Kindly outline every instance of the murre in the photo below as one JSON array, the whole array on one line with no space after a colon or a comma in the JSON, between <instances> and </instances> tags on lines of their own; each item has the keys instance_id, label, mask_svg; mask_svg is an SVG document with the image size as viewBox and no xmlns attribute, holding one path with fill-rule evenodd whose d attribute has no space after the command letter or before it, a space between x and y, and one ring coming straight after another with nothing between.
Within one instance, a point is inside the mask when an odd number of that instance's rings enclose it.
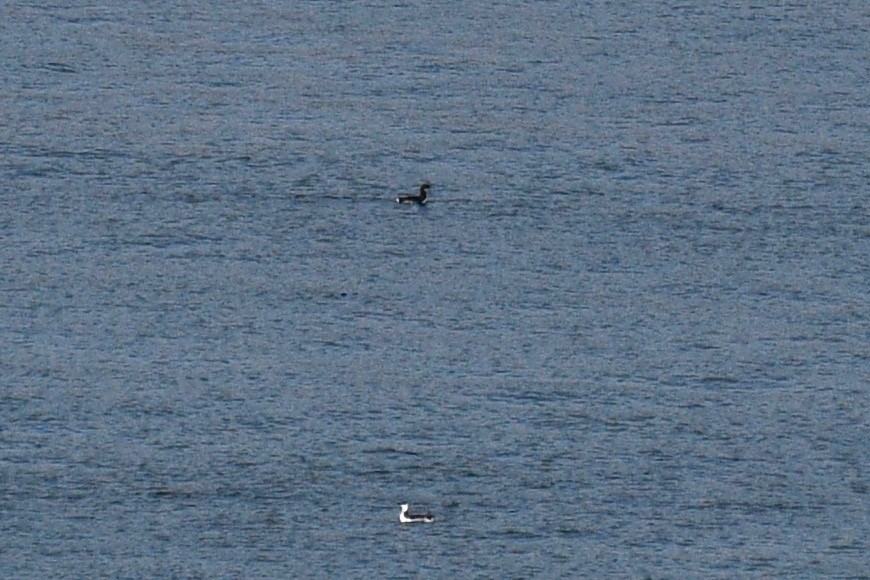
<instances>
[{"instance_id":1,"label":"murre","mask_svg":"<svg viewBox=\"0 0 870 580\"><path fill-rule=\"evenodd\" d=\"M411 514L409 511L409 504L401 504L401 510L399 518L401 523L409 523L420 522L431 523L434 519L430 513L422 514Z\"/></svg>"},{"instance_id":2,"label":"murre","mask_svg":"<svg viewBox=\"0 0 870 580\"><path fill-rule=\"evenodd\" d=\"M399 203L406 203L411 204L416 203L422 205L426 203L427 199L427 193L431 185L427 182L420 185L419 195L413 196L401 196L395 199Z\"/></svg>"}]
</instances>

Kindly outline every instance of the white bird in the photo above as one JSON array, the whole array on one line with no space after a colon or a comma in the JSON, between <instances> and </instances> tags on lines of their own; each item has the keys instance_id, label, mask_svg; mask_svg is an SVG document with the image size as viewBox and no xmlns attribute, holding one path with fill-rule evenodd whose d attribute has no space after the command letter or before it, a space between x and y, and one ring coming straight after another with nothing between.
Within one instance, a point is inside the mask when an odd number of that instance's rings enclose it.
<instances>
[{"instance_id":1,"label":"white bird","mask_svg":"<svg viewBox=\"0 0 870 580\"><path fill-rule=\"evenodd\" d=\"M431 523L434 519L432 515L428 513L424 514L411 514L409 511L409 504L401 504L401 510L399 518L401 523L407 523L420 522Z\"/></svg>"}]
</instances>

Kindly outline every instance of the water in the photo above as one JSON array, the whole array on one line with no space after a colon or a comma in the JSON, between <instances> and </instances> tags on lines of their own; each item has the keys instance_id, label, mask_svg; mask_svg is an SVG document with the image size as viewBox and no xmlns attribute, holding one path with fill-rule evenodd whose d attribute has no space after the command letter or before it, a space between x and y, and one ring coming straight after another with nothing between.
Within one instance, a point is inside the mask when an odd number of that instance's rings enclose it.
<instances>
[{"instance_id":1,"label":"water","mask_svg":"<svg viewBox=\"0 0 870 580\"><path fill-rule=\"evenodd\" d=\"M867 11L862 2L746 4L502 2L486 6L444 0L426 3L326 2L47 4L8 2L1 7L0 232L0 341L0 575L7 577L173 576L194 577L378 576L858 576L867 574L868 213ZM400 502L437 514L429 526L399 526ZM422 209L393 203L431 180L431 203Z\"/></svg>"}]
</instances>

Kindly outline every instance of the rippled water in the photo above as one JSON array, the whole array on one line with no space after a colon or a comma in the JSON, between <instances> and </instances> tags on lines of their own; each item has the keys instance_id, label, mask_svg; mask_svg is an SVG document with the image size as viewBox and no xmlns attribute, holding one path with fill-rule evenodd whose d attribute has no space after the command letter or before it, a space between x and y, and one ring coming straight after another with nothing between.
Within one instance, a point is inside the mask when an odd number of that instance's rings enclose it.
<instances>
[{"instance_id":1,"label":"rippled water","mask_svg":"<svg viewBox=\"0 0 870 580\"><path fill-rule=\"evenodd\" d=\"M501 2L483 6L443 0L429 3L324 2L49 4L8 2L1 7L0 272L0 576L169 576L632 576L867 575L868 209L867 11L862 2L693 5L674 3ZM399 526L400 502L437 514L429 526ZM432 181L427 207L398 206L392 199Z\"/></svg>"}]
</instances>

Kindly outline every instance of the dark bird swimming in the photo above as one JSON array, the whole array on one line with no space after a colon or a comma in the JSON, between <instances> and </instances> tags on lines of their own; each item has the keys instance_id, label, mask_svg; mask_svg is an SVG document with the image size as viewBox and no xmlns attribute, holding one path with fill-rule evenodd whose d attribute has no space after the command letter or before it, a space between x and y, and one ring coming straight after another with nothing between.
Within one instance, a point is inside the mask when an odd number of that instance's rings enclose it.
<instances>
[{"instance_id":1,"label":"dark bird swimming","mask_svg":"<svg viewBox=\"0 0 870 580\"><path fill-rule=\"evenodd\" d=\"M420 186L419 195L413 196L401 196L395 199L399 203L406 203L411 204L416 203L422 205L426 203L428 197L427 193L430 187L430 183L424 183Z\"/></svg>"}]
</instances>

